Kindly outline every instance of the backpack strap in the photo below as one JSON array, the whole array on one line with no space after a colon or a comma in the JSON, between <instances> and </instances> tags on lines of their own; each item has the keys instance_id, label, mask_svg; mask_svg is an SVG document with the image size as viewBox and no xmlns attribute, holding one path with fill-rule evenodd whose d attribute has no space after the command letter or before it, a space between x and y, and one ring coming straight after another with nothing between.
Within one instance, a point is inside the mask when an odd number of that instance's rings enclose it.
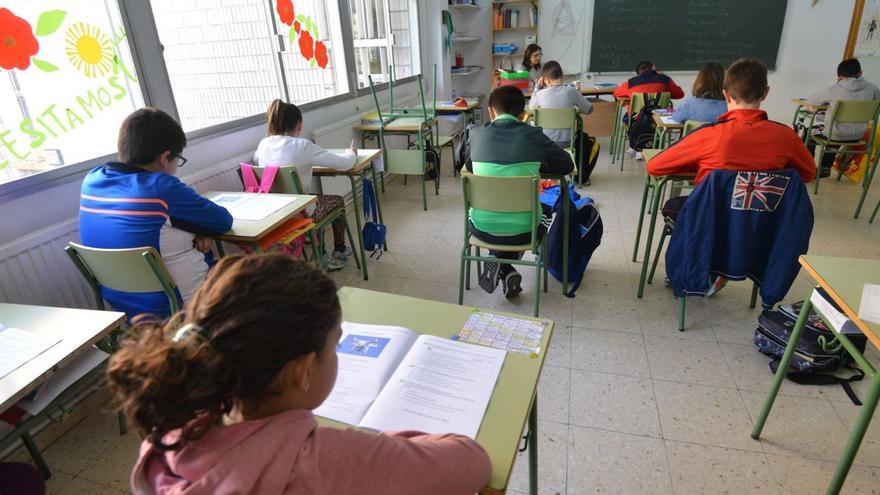
<instances>
[{"instance_id":1,"label":"backpack strap","mask_svg":"<svg viewBox=\"0 0 880 495\"><path fill-rule=\"evenodd\" d=\"M276 165L270 165L263 168L263 173L259 187L259 191L256 192L265 193L269 193L275 178L278 172L280 167Z\"/></svg>"},{"instance_id":2,"label":"backpack strap","mask_svg":"<svg viewBox=\"0 0 880 495\"><path fill-rule=\"evenodd\" d=\"M865 376L865 372L859 368L846 365L844 368L854 372L851 376L844 378L825 373L797 372L789 371L786 375L792 382L803 385L817 385L840 384L846 394L855 406L861 406L862 403L849 383L862 380ZM778 358L769 363L771 371L775 374L780 361Z\"/></svg>"},{"instance_id":3,"label":"backpack strap","mask_svg":"<svg viewBox=\"0 0 880 495\"><path fill-rule=\"evenodd\" d=\"M260 186L257 181L255 173L253 169L253 165L249 163L240 163L242 178L243 183L245 192L260 192Z\"/></svg>"},{"instance_id":4,"label":"backpack strap","mask_svg":"<svg viewBox=\"0 0 880 495\"><path fill-rule=\"evenodd\" d=\"M373 189L372 184L370 180L365 178L363 181L363 193L364 213L365 221L372 221L371 214L373 210L372 202L374 201L372 197L373 195Z\"/></svg>"}]
</instances>

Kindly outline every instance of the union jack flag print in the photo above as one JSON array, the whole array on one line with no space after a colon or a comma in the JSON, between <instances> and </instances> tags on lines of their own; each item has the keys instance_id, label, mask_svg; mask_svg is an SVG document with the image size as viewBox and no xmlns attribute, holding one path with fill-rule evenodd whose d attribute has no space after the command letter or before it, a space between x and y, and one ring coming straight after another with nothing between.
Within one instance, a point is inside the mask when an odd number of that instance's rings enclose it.
<instances>
[{"instance_id":1,"label":"union jack flag print","mask_svg":"<svg viewBox=\"0 0 880 495\"><path fill-rule=\"evenodd\" d=\"M739 210L774 212L785 192L789 181L787 176L764 172L738 172L731 199L731 208Z\"/></svg>"}]
</instances>

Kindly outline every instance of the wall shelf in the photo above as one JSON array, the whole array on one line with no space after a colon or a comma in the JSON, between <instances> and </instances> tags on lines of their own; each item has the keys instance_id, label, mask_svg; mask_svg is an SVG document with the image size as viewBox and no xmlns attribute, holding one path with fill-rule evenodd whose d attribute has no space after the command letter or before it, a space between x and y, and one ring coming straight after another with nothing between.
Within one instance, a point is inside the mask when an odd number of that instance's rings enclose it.
<instances>
[{"instance_id":1,"label":"wall shelf","mask_svg":"<svg viewBox=\"0 0 880 495\"><path fill-rule=\"evenodd\" d=\"M469 4L452 4L448 6L450 9L459 10L479 10L481 7L477 5Z\"/></svg>"},{"instance_id":2,"label":"wall shelf","mask_svg":"<svg viewBox=\"0 0 880 495\"><path fill-rule=\"evenodd\" d=\"M479 41L483 38L475 36L474 36L453 36L450 38L452 42L474 42Z\"/></svg>"},{"instance_id":3,"label":"wall shelf","mask_svg":"<svg viewBox=\"0 0 880 495\"><path fill-rule=\"evenodd\" d=\"M473 68L465 72L453 72L451 73L452 77L460 77L469 76L480 72L484 69L481 67L477 67L479 68Z\"/></svg>"}]
</instances>

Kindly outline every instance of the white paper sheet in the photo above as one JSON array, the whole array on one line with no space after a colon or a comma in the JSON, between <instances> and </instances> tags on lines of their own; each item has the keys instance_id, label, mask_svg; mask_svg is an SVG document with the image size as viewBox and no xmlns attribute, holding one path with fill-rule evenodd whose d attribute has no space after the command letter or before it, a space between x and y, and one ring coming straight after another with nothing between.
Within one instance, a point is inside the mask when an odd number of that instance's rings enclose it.
<instances>
[{"instance_id":1,"label":"white paper sheet","mask_svg":"<svg viewBox=\"0 0 880 495\"><path fill-rule=\"evenodd\" d=\"M835 308L818 290L814 290L810 298L811 303L813 304L817 312L821 313L832 326L833 330L840 334L849 320L846 316Z\"/></svg>"},{"instance_id":2,"label":"white paper sheet","mask_svg":"<svg viewBox=\"0 0 880 495\"><path fill-rule=\"evenodd\" d=\"M235 220L261 220L296 200L288 196L269 194L257 194L225 193L212 198L212 201L217 204L226 208Z\"/></svg>"},{"instance_id":3,"label":"white paper sheet","mask_svg":"<svg viewBox=\"0 0 880 495\"><path fill-rule=\"evenodd\" d=\"M871 323L880 324L880 285L870 284L864 284L862 296L858 313L860 319Z\"/></svg>"},{"instance_id":4,"label":"white paper sheet","mask_svg":"<svg viewBox=\"0 0 880 495\"><path fill-rule=\"evenodd\" d=\"M59 338L51 338L41 335L14 328L6 327L0 324L0 378L4 377L13 371L36 357L61 341Z\"/></svg>"},{"instance_id":5,"label":"white paper sheet","mask_svg":"<svg viewBox=\"0 0 880 495\"><path fill-rule=\"evenodd\" d=\"M78 380L92 370L109 357L107 353L95 347L91 347L57 372L45 383L40 387L32 398L19 401L17 405L34 416L39 413L63 392Z\"/></svg>"},{"instance_id":6,"label":"white paper sheet","mask_svg":"<svg viewBox=\"0 0 880 495\"><path fill-rule=\"evenodd\" d=\"M671 116L661 116L661 121L665 124L669 124L671 125L678 124L678 122L674 120Z\"/></svg>"},{"instance_id":7,"label":"white paper sheet","mask_svg":"<svg viewBox=\"0 0 880 495\"><path fill-rule=\"evenodd\" d=\"M506 355L505 351L451 340L423 334L416 341L359 425L382 431L416 430L431 433L456 433L475 438L478 432Z\"/></svg>"},{"instance_id":8,"label":"white paper sheet","mask_svg":"<svg viewBox=\"0 0 880 495\"><path fill-rule=\"evenodd\" d=\"M359 423L415 340L417 336L413 331L400 327L370 325L345 322L342 325L343 333L337 346L337 355L339 359L337 379L331 394L319 408L314 411L316 415L354 425Z\"/></svg>"}]
</instances>

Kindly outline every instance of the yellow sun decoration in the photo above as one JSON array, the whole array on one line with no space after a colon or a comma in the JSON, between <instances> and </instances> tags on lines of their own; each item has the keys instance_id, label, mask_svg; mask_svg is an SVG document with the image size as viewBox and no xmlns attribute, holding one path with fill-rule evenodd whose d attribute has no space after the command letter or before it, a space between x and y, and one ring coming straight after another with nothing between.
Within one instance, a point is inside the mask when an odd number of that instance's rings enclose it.
<instances>
[{"instance_id":1,"label":"yellow sun decoration","mask_svg":"<svg viewBox=\"0 0 880 495\"><path fill-rule=\"evenodd\" d=\"M103 76L112 68L113 50L108 39L100 29L92 25L84 23L76 23L67 30L65 38L66 52L69 59L76 69L83 72L88 77L93 78Z\"/></svg>"}]
</instances>

